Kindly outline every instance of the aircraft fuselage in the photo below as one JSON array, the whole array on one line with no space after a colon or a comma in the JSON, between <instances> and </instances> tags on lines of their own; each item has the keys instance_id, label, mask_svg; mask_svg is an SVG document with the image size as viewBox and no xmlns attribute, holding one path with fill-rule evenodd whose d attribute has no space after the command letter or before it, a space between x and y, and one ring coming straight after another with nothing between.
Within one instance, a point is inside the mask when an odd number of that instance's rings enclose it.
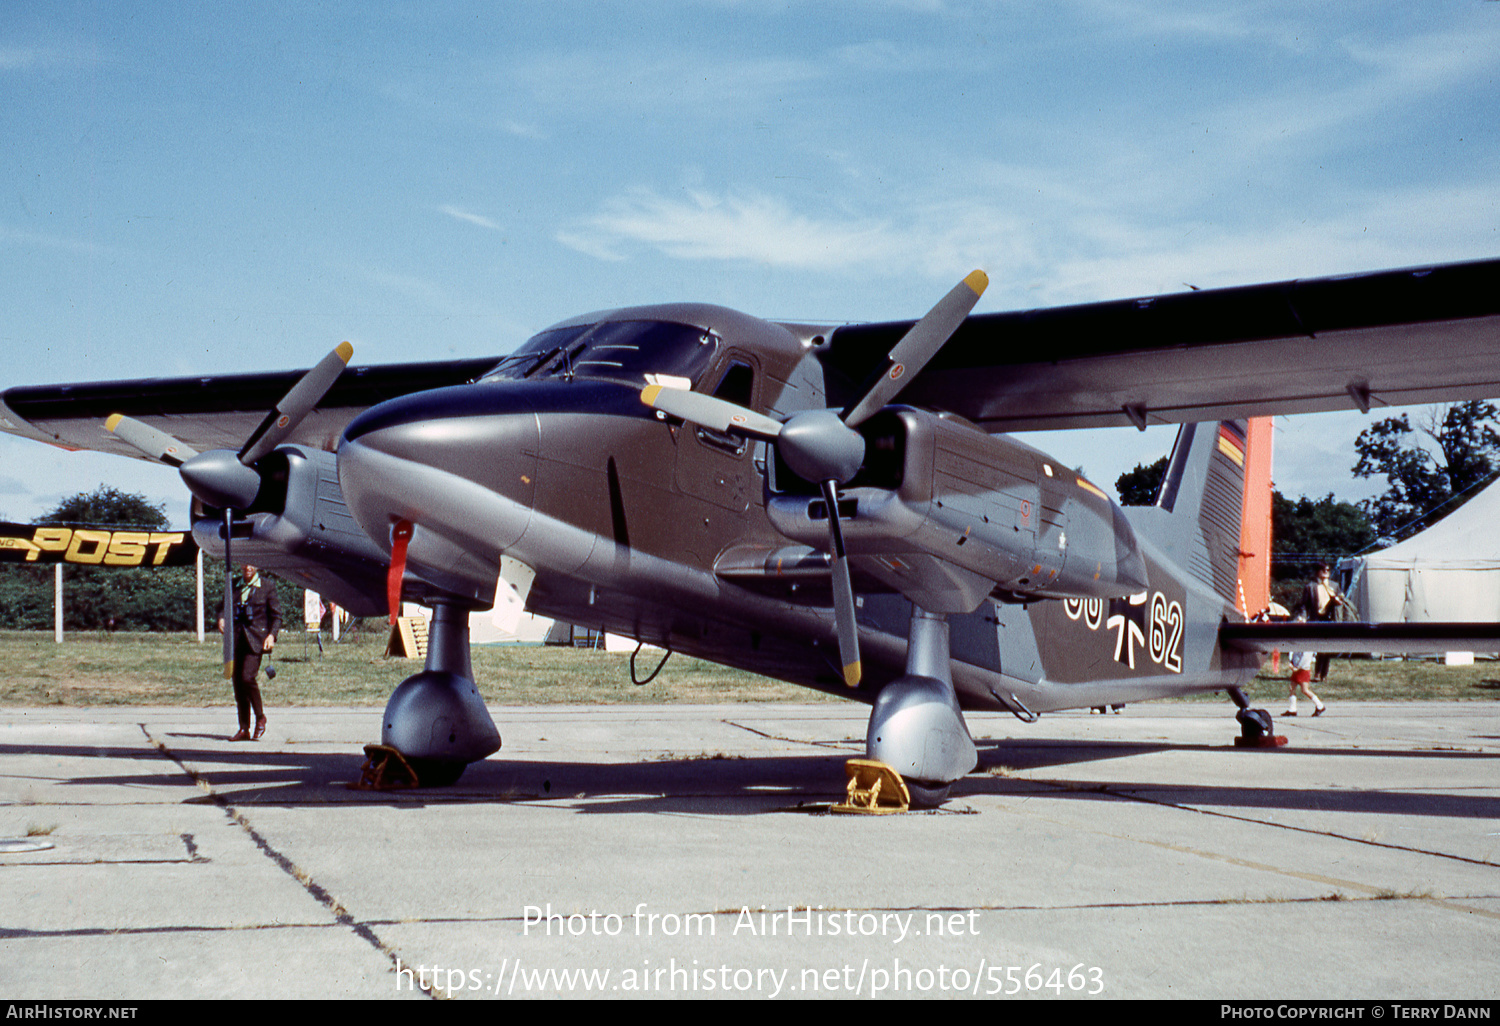
<instances>
[{"instance_id":1,"label":"aircraft fuselage","mask_svg":"<svg viewBox=\"0 0 1500 1026\"><path fill-rule=\"evenodd\" d=\"M371 408L348 426L337 457L340 482L351 514L377 544L403 519L415 526L406 557L415 576L476 609L490 604L502 554L536 571L527 601L534 612L867 701L902 672L913 596L924 608L951 614L954 686L964 707L1036 712L1223 688L1254 675L1253 659L1225 666L1215 632L1234 607L1208 583L1183 572L1100 489L1024 443L911 408L891 407L862 428L869 456L838 502L854 571L865 676L854 692L840 680L825 549L827 506L812 483L795 478L769 444L680 422L641 402L643 380L728 396L747 408L781 417L846 401L858 385L829 379L818 360L821 336L712 307L638 308L577 319L543 333L480 382L414 394Z\"/></svg>"}]
</instances>

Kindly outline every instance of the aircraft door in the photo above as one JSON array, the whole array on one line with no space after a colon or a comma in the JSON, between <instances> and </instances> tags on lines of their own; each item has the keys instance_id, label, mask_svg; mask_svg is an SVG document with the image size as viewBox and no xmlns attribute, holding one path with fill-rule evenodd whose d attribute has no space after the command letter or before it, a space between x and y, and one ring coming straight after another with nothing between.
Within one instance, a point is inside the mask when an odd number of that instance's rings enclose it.
<instances>
[{"instance_id":1,"label":"aircraft door","mask_svg":"<svg viewBox=\"0 0 1500 1026\"><path fill-rule=\"evenodd\" d=\"M1047 461L1042 461L1037 479L1038 491L1035 561L1040 570L1039 583L1055 579L1061 573L1068 554L1067 529L1067 488L1061 475L1068 473Z\"/></svg>"},{"instance_id":2,"label":"aircraft door","mask_svg":"<svg viewBox=\"0 0 1500 1026\"><path fill-rule=\"evenodd\" d=\"M760 490L759 479L753 463L754 442L739 436L715 432L691 425L684 425L677 446L676 487L683 493L706 501L731 512L743 513ZM738 351L730 351L711 394L741 406L754 409L760 374L754 358Z\"/></svg>"}]
</instances>

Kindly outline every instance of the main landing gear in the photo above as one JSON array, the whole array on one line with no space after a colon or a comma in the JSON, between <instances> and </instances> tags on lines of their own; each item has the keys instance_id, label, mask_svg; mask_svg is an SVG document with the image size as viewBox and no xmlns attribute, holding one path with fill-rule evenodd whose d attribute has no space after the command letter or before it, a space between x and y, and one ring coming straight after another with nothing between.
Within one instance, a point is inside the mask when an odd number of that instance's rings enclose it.
<instances>
[{"instance_id":1,"label":"main landing gear","mask_svg":"<svg viewBox=\"0 0 1500 1026\"><path fill-rule=\"evenodd\" d=\"M406 679L393 692L384 713L380 747L394 749L415 774L417 786L444 786L455 783L469 763L486 757L501 748L501 737L474 683L469 651L468 609L457 605L434 601L424 670Z\"/></svg>"},{"instance_id":2,"label":"main landing gear","mask_svg":"<svg viewBox=\"0 0 1500 1026\"><path fill-rule=\"evenodd\" d=\"M1274 735L1274 722L1270 714L1264 709L1250 709L1247 697L1239 687L1231 687L1226 691L1238 708L1236 718L1241 725L1241 734L1235 738L1234 746L1255 748L1266 747L1273 748L1287 744L1287 737Z\"/></svg>"},{"instance_id":3,"label":"main landing gear","mask_svg":"<svg viewBox=\"0 0 1500 1026\"><path fill-rule=\"evenodd\" d=\"M960 711L952 678L950 660L949 629L946 614L927 612L913 605L910 625L905 675L883 687L876 700L867 729L867 757L889 765L901 775L914 806L935 807L947 799L952 784L978 765L977 751Z\"/></svg>"}]
</instances>

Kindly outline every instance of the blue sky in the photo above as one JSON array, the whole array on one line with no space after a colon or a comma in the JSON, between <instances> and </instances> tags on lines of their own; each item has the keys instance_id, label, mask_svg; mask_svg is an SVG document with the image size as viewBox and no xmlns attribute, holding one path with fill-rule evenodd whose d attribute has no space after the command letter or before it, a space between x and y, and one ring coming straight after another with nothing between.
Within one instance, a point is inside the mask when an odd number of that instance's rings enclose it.
<instances>
[{"instance_id":1,"label":"blue sky","mask_svg":"<svg viewBox=\"0 0 1500 1026\"><path fill-rule=\"evenodd\" d=\"M774 318L840 321L916 317L973 267L993 281L978 310L1002 310L1500 255L1500 3L1478 0L1211 3L700 0L521 3L7 3L0 7L0 385L300 368L347 338L359 363L500 354L566 315L630 303L703 299ZM186 521L186 495L172 471L0 437L0 517L26 521L64 497L106 481L168 503L175 522ZM1285 493L1359 498L1378 489L1350 477L1354 436L1368 421L1355 413L1279 420L1276 480ZM1029 438L1104 483L1170 447L1170 429Z\"/></svg>"}]
</instances>

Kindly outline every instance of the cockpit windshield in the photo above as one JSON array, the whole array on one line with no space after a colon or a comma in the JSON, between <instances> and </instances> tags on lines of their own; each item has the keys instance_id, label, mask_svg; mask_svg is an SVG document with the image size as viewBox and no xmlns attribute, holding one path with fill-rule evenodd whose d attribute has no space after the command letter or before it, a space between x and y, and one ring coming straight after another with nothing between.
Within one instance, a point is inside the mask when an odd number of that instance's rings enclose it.
<instances>
[{"instance_id":1,"label":"cockpit windshield","mask_svg":"<svg viewBox=\"0 0 1500 1026\"><path fill-rule=\"evenodd\" d=\"M539 333L480 378L485 381L555 378L570 380L577 378L606 379L637 385L646 383L648 375L681 377L695 384L712 359L719 339L714 334L692 326L660 321L618 321L561 328Z\"/></svg>"}]
</instances>

